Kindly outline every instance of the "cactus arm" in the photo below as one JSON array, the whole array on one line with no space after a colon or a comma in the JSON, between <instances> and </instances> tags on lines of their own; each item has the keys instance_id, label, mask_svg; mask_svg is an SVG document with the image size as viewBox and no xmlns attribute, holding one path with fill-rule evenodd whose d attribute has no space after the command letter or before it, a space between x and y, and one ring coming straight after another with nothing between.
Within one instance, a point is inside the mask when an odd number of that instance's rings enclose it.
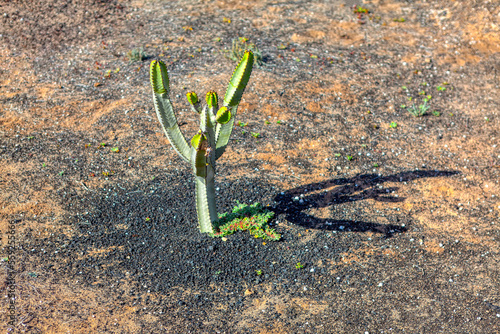
<instances>
[{"instance_id":1,"label":"cactus arm","mask_svg":"<svg viewBox=\"0 0 500 334\"><path fill-rule=\"evenodd\" d=\"M216 131L216 153L215 158L218 159L224 152L227 146L233 127L238 105L240 102L244 91L248 83L253 68L254 58L252 51L246 51L244 55L234 71L228 85L224 99L224 105L230 110L231 116L230 120L227 123L218 125Z\"/></svg>"},{"instance_id":2,"label":"cactus arm","mask_svg":"<svg viewBox=\"0 0 500 334\"><path fill-rule=\"evenodd\" d=\"M206 150L192 148L191 150L193 171L195 175L196 206L199 226L201 233L213 233L212 223L217 220L217 212L215 200L214 170L210 164L207 164Z\"/></svg>"},{"instance_id":3,"label":"cactus arm","mask_svg":"<svg viewBox=\"0 0 500 334\"><path fill-rule=\"evenodd\" d=\"M214 120L215 128L215 142L217 142L220 135L220 131L222 126L230 121L232 117L232 115L230 111L227 107L223 106L217 113Z\"/></svg>"},{"instance_id":4,"label":"cactus arm","mask_svg":"<svg viewBox=\"0 0 500 334\"><path fill-rule=\"evenodd\" d=\"M254 61L254 57L252 51L246 51L241 60L236 68L233 73L226 92L224 99L224 105L230 107L237 106L241 100L241 98L248 82L252 71Z\"/></svg>"},{"instance_id":5,"label":"cactus arm","mask_svg":"<svg viewBox=\"0 0 500 334\"><path fill-rule=\"evenodd\" d=\"M208 121L208 117L207 106L204 106L200 113L200 125L199 127L202 132L206 132L207 131Z\"/></svg>"},{"instance_id":6,"label":"cactus arm","mask_svg":"<svg viewBox=\"0 0 500 334\"><path fill-rule=\"evenodd\" d=\"M173 112L172 106L168 98L164 98L158 94L154 94L154 103L156 112L161 124L164 131L169 141L174 149L184 160L189 162L189 147L184 137L179 128L177 121Z\"/></svg>"},{"instance_id":7,"label":"cactus arm","mask_svg":"<svg viewBox=\"0 0 500 334\"><path fill-rule=\"evenodd\" d=\"M172 145L174 149L184 160L189 162L190 158L190 148L179 128L175 114L174 114L172 105L168 95L169 91L169 83L167 70L165 65L160 61L152 61L150 68L150 79L153 92L153 99L156 113L164 131L169 141Z\"/></svg>"},{"instance_id":8,"label":"cactus arm","mask_svg":"<svg viewBox=\"0 0 500 334\"><path fill-rule=\"evenodd\" d=\"M200 111L199 106L191 105L190 106L192 111L197 113L199 114L201 113L201 109Z\"/></svg>"},{"instance_id":9,"label":"cactus arm","mask_svg":"<svg viewBox=\"0 0 500 334\"><path fill-rule=\"evenodd\" d=\"M226 148L233 129L235 117L237 112L237 106L235 106L230 108L231 116L230 120L224 124L217 124L216 135L216 145L215 158L216 160L220 158L224 152Z\"/></svg>"},{"instance_id":10,"label":"cactus arm","mask_svg":"<svg viewBox=\"0 0 500 334\"><path fill-rule=\"evenodd\" d=\"M208 116L210 119L211 123L215 125L216 124L215 119L215 115L218 108L218 97L217 93L213 91L209 91L206 96L206 100L209 112L208 111Z\"/></svg>"},{"instance_id":11,"label":"cactus arm","mask_svg":"<svg viewBox=\"0 0 500 334\"><path fill-rule=\"evenodd\" d=\"M197 94L194 92L188 92L186 95L188 101L191 107L191 110L199 114L201 113L201 111L199 107L200 105Z\"/></svg>"}]
</instances>

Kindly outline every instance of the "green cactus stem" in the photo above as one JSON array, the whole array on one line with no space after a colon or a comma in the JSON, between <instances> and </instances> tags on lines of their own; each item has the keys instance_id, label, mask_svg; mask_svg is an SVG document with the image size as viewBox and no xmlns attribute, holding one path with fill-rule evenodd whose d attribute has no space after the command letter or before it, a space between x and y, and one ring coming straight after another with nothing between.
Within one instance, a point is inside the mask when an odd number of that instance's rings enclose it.
<instances>
[{"instance_id":1,"label":"green cactus stem","mask_svg":"<svg viewBox=\"0 0 500 334\"><path fill-rule=\"evenodd\" d=\"M226 124L231 118L231 114L230 110L226 107L223 107L217 112L216 117L216 122L220 124Z\"/></svg>"},{"instance_id":2,"label":"green cactus stem","mask_svg":"<svg viewBox=\"0 0 500 334\"><path fill-rule=\"evenodd\" d=\"M233 127L238 105L250 78L254 61L252 52L247 50L233 73L224 98L223 107L218 108L218 97L216 91L209 91L206 96L206 105L200 109L200 102L196 93L192 92L187 93L186 97L193 111L200 115L199 131L192 139L189 145L179 128L169 96L169 81L167 68L163 62L155 60L151 62L150 71L150 78L155 108L158 118L167 137L174 149L183 159L191 164L195 179L196 205L200 232L214 234L213 227L218 218L216 204L215 185L214 181L216 170L216 160L221 157L227 146Z\"/></svg>"},{"instance_id":3,"label":"green cactus stem","mask_svg":"<svg viewBox=\"0 0 500 334\"><path fill-rule=\"evenodd\" d=\"M169 80L166 66L160 61L153 60L150 66L150 79L153 92L153 99L157 116L168 139L177 153L186 161L190 162L190 148L179 128L176 117L173 111L173 107L169 98Z\"/></svg>"},{"instance_id":4,"label":"green cactus stem","mask_svg":"<svg viewBox=\"0 0 500 334\"><path fill-rule=\"evenodd\" d=\"M246 51L233 73L224 98L224 106L228 107L232 115L231 119L228 122L217 127L216 132L217 136L216 159L220 158L224 152L226 148L233 128L238 106L251 74L254 61L254 56L252 52Z\"/></svg>"},{"instance_id":5,"label":"green cactus stem","mask_svg":"<svg viewBox=\"0 0 500 334\"><path fill-rule=\"evenodd\" d=\"M201 111L199 108L200 100L199 102L198 97L196 93L194 92L188 92L186 95L188 101L193 111L199 114Z\"/></svg>"}]
</instances>

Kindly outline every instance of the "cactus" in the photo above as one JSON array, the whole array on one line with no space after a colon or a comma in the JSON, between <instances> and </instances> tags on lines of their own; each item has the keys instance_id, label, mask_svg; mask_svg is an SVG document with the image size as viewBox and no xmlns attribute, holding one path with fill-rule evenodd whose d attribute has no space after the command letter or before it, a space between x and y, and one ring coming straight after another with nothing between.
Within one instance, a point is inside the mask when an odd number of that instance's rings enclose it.
<instances>
[{"instance_id":1,"label":"cactus","mask_svg":"<svg viewBox=\"0 0 500 334\"><path fill-rule=\"evenodd\" d=\"M238 106L251 74L254 62L254 54L250 51L246 51L233 73L223 100L223 106L219 109L219 100L216 92L210 90L206 96L206 105L201 109L197 93L189 92L186 96L192 110L200 115L200 128L198 132L192 139L189 145L179 128L169 96L169 82L167 68L163 62L154 60L150 63L150 80L153 92L153 101L158 118L167 137L174 149L183 159L191 164L195 180L196 206L200 232L214 234L213 227L218 218L215 199L215 190L214 179L216 171L216 162L223 154L227 146L232 130Z\"/></svg>"}]
</instances>

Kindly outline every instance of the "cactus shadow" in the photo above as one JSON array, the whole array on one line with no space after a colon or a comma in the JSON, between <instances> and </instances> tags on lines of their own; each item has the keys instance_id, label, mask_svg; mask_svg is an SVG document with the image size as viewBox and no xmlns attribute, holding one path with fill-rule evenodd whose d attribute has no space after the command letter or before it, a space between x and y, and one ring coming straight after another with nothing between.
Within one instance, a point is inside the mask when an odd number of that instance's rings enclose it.
<instances>
[{"instance_id":1,"label":"cactus shadow","mask_svg":"<svg viewBox=\"0 0 500 334\"><path fill-rule=\"evenodd\" d=\"M438 177L448 177L461 173L457 171L408 171L386 176L380 176L376 174L369 174L357 175L351 178L338 178L310 184L291 189L281 193L275 197L276 206L270 209L277 215L284 214L286 219L294 224L311 229L362 232L371 232L380 233L389 238L395 233L407 232L407 228L402 225L394 224L384 224L354 220L341 220L319 218L304 212L309 209L329 207L349 202L371 199L380 202L394 203L406 201L404 197L400 197L394 194L399 188L395 187L384 187L382 183L391 182L406 182L421 178ZM399 222L399 217L395 217L396 222Z\"/></svg>"}]
</instances>

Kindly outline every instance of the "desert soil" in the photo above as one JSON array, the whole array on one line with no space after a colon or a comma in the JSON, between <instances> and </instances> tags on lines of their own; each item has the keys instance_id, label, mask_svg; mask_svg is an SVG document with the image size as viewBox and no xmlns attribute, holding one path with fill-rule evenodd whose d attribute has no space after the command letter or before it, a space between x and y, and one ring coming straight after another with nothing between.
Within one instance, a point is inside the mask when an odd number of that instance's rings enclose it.
<instances>
[{"instance_id":1,"label":"desert soil","mask_svg":"<svg viewBox=\"0 0 500 334\"><path fill-rule=\"evenodd\" d=\"M500 213L500 134L499 129L500 9L497 1L341 1L260 0L256 1L78 0L0 0L0 330L12 333L500 333L499 219ZM216 182L219 212L229 211L237 200L244 203L260 202L276 214L272 223L283 239L270 243L239 232L223 241L198 233L190 167L175 154L161 129L153 108L147 68L152 59L162 59L169 67L172 100L182 129L188 139L197 131L197 116L189 110L184 94L192 89L202 96L210 89L222 95L236 63L228 58L233 40L242 36L262 52L263 65L254 70L237 115L239 121L226 152L218 162ZM147 57L131 63L126 53L142 48ZM426 114L417 118L409 111L423 104L428 98Z\"/></svg>"}]
</instances>

